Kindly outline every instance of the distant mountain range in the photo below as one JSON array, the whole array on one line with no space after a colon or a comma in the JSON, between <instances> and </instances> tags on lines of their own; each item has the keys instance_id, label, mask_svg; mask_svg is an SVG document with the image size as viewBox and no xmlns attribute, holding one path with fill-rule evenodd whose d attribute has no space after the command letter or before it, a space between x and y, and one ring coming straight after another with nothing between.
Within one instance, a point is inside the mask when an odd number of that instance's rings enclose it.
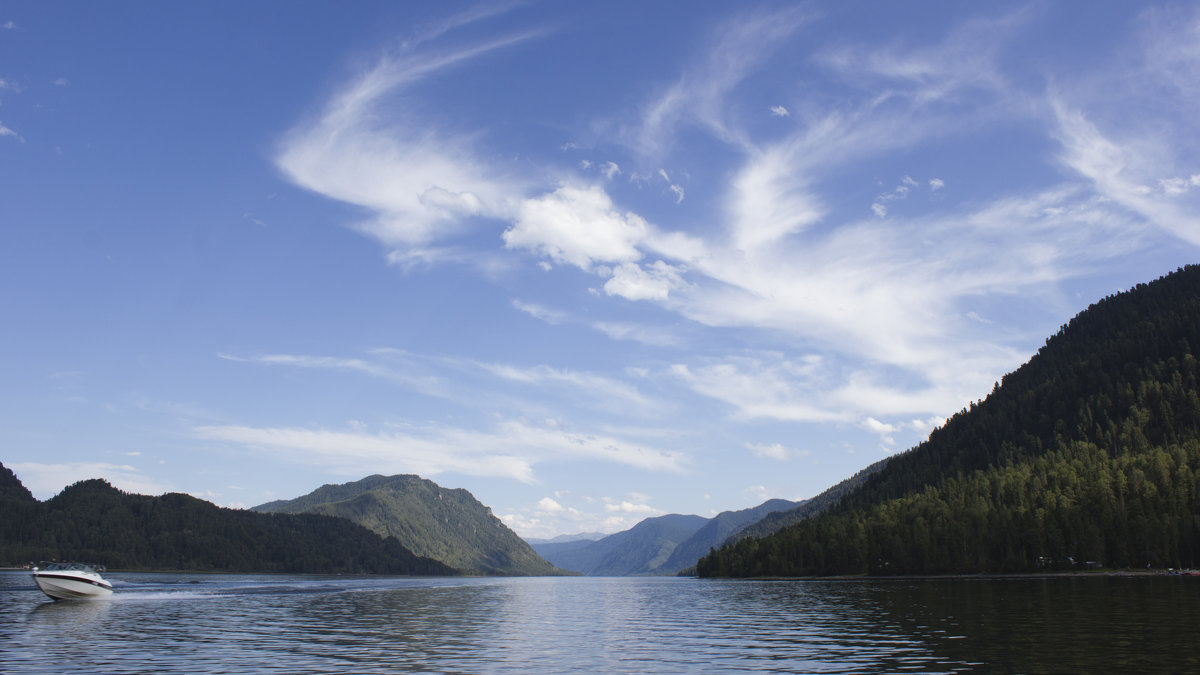
<instances>
[{"instance_id":1,"label":"distant mountain range","mask_svg":"<svg viewBox=\"0 0 1200 675\"><path fill-rule=\"evenodd\" d=\"M533 549L558 567L592 576L673 575L693 566L700 557L721 544L741 529L776 511L792 509L801 503L775 499L750 509L724 512L712 518L690 515L669 515L645 519L630 529L594 540L581 540L535 543Z\"/></svg>"},{"instance_id":2,"label":"distant mountain range","mask_svg":"<svg viewBox=\"0 0 1200 675\"><path fill-rule=\"evenodd\" d=\"M890 457L878 461L810 499L800 502L792 508L772 512L732 533L727 540L734 541L749 537L763 537L774 533L788 526L817 515L837 504L846 493L863 483L866 479L886 466ZM701 555L709 553L706 549Z\"/></svg>"},{"instance_id":3,"label":"distant mountain range","mask_svg":"<svg viewBox=\"0 0 1200 675\"><path fill-rule=\"evenodd\" d=\"M281 513L315 513L343 518L363 526L384 537L392 536L418 555L435 559L470 573L500 575L550 575L564 573L545 560L469 492L463 489L448 489L415 475L373 476L354 482L323 486L307 495L290 500L275 501L254 507L251 511Z\"/></svg>"},{"instance_id":4,"label":"distant mountain range","mask_svg":"<svg viewBox=\"0 0 1200 675\"><path fill-rule=\"evenodd\" d=\"M530 544L565 543L580 541L594 541L602 538L606 536L603 532L588 532L583 533L558 535L552 538L538 538L526 537L525 541Z\"/></svg>"}]
</instances>

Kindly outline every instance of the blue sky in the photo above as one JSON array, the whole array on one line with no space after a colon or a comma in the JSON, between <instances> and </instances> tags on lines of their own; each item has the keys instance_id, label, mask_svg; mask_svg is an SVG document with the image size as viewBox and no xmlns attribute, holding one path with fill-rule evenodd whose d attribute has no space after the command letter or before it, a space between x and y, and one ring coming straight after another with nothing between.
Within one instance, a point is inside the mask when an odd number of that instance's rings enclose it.
<instances>
[{"instance_id":1,"label":"blue sky","mask_svg":"<svg viewBox=\"0 0 1200 675\"><path fill-rule=\"evenodd\" d=\"M1200 14L1192 3L941 3L269 3L13 2L0 6L0 313L0 458L42 499L77 480L99 476L132 493L187 492L222 505L249 506L374 474L414 473L473 493L524 536L622 530L651 515L744 509L771 497L809 498L874 461L910 447L1029 358L1056 328L1094 301L1197 260L1200 241Z\"/></svg>"}]
</instances>

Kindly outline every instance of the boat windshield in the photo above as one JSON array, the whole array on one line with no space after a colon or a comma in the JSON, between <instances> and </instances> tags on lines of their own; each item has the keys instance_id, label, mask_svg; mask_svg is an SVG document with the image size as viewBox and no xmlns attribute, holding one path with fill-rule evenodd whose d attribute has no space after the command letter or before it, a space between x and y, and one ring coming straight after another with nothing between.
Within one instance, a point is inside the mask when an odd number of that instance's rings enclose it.
<instances>
[{"instance_id":1,"label":"boat windshield","mask_svg":"<svg viewBox=\"0 0 1200 675\"><path fill-rule=\"evenodd\" d=\"M104 566L100 565L72 562L44 562L37 567L42 571L72 571L94 573L99 573L105 571Z\"/></svg>"}]
</instances>

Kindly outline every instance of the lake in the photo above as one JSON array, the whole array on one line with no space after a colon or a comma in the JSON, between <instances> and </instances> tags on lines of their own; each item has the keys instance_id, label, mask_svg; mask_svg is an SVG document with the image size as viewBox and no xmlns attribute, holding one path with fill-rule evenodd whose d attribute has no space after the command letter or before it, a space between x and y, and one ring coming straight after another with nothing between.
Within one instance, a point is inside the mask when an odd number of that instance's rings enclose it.
<instances>
[{"instance_id":1,"label":"lake","mask_svg":"<svg viewBox=\"0 0 1200 675\"><path fill-rule=\"evenodd\" d=\"M37 590L27 572L0 572L0 673L340 673L785 672L814 673L1103 673L1198 672L1195 632L1200 624L1200 577L1078 577L999 579L748 581L653 578L420 578L108 573L117 593L107 600L54 603Z\"/></svg>"}]
</instances>

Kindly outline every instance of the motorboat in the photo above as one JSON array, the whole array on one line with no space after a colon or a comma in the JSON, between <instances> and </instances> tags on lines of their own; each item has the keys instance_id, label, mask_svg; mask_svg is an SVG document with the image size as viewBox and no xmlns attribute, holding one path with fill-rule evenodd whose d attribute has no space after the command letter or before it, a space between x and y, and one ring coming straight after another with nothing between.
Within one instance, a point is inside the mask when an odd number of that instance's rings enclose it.
<instances>
[{"instance_id":1,"label":"motorboat","mask_svg":"<svg viewBox=\"0 0 1200 675\"><path fill-rule=\"evenodd\" d=\"M107 569L100 565L70 562L52 562L33 567L32 574L37 585L46 595L55 600L83 599L105 597L111 595L113 591L112 585L100 575Z\"/></svg>"}]
</instances>

